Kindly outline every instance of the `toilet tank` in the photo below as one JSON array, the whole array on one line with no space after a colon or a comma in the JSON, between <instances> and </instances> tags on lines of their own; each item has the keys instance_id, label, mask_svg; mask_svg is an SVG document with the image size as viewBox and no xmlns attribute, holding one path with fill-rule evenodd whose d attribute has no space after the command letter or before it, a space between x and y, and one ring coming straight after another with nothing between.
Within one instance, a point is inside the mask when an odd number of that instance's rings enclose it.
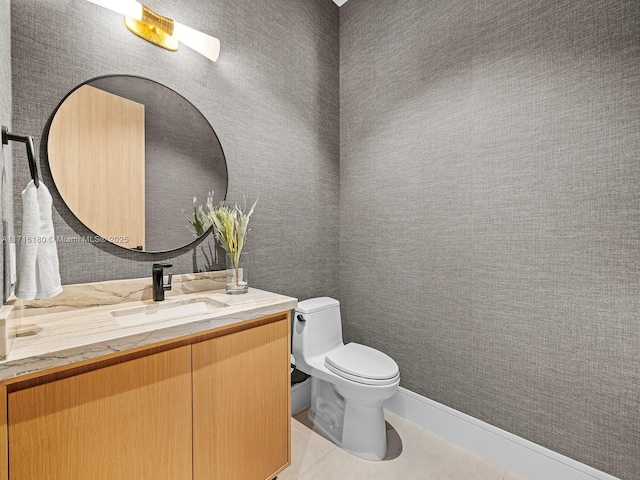
<instances>
[{"instance_id":1,"label":"toilet tank","mask_svg":"<svg viewBox=\"0 0 640 480\"><path fill-rule=\"evenodd\" d=\"M295 314L293 329L293 337L292 348L293 354L297 361L323 354L343 344L340 310L338 301L328 297L320 297L299 302ZM304 323L298 319L299 314L305 319Z\"/></svg>"}]
</instances>

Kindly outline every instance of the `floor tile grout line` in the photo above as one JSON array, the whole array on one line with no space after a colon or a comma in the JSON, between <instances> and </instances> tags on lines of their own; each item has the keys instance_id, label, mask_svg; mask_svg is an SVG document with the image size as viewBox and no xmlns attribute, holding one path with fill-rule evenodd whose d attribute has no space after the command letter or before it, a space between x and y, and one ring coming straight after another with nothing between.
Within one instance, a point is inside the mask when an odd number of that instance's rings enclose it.
<instances>
[{"instance_id":1,"label":"floor tile grout line","mask_svg":"<svg viewBox=\"0 0 640 480\"><path fill-rule=\"evenodd\" d=\"M300 473L296 480L299 480L308 472L320 462L328 455L336 450L337 446L334 445L331 449L330 449L322 456L315 462L311 465L303 472Z\"/></svg>"}]
</instances>

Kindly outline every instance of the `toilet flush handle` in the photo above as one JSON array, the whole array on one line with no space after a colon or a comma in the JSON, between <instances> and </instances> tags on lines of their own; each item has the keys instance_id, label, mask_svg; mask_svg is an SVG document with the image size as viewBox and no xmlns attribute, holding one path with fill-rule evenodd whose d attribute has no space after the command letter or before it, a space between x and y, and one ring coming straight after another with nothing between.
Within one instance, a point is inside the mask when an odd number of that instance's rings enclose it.
<instances>
[{"instance_id":1,"label":"toilet flush handle","mask_svg":"<svg viewBox=\"0 0 640 480\"><path fill-rule=\"evenodd\" d=\"M306 322L306 319L300 314L297 315L297 320L302 323Z\"/></svg>"}]
</instances>

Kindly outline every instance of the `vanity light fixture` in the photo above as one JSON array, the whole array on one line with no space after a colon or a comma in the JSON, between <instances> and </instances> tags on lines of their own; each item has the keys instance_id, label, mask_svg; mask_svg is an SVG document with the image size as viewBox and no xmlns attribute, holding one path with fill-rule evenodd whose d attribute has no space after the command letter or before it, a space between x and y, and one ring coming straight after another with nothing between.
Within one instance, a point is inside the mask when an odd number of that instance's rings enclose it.
<instances>
[{"instance_id":1,"label":"vanity light fixture","mask_svg":"<svg viewBox=\"0 0 640 480\"><path fill-rule=\"evenodd\" d=\"M179 23L170 18L158 14L148 7L134 0L87 0L90 2L121 14L125 16L125 25L133 33L150 42L169 50L174 51L178 50L179 42L183 43L204 56L215 62L219 56L220 48L220 41L216 38L203 33Z\"/></svg>"}]
</instances>

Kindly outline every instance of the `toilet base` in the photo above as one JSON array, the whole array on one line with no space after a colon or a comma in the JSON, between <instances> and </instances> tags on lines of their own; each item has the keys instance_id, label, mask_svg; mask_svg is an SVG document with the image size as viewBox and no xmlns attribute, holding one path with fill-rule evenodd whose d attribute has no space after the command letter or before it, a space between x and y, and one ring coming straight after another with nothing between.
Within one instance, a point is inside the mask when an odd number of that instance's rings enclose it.
<instances>
[{"instance_id":1,"label":"toilet base","mask_svg":"<svg viewBox=\"0 0 640 480\"><path fill-rule=\"evenodd\" d=\"M387 454L387 444L386 427L382 402L377 405L364 405L349 401L346 403L345 416L345 423L343 430L342 448L359 457L373 461L379 461L384 459Z\"/></svg>"},{"instance_id":2,"label":"toilet base","mask_svg":"<svg viewBox=\"0 0 640 480\"><path fill-rule=\"evenodd\" d=\"M311 406L308 413L308 418L320 432L346 451L366 460L377 461L384 459L387 453L387 439L382 400L367 400L347 398L343 397L338 389L331 383L312 377L311 382Z\"/></svg>"},{"instance_id":3,"label":"toilet base","mask_svg":"<svg viewBox=\"0 0 640 480\"><path fill-rule=\"evenodd\" d=\"M308 418L320 432L335 443L340 445L342 440L345 406L345 401L332 384L312 376L311 379L311 404L308 413Z\"/></svg>"}]
</instances>

